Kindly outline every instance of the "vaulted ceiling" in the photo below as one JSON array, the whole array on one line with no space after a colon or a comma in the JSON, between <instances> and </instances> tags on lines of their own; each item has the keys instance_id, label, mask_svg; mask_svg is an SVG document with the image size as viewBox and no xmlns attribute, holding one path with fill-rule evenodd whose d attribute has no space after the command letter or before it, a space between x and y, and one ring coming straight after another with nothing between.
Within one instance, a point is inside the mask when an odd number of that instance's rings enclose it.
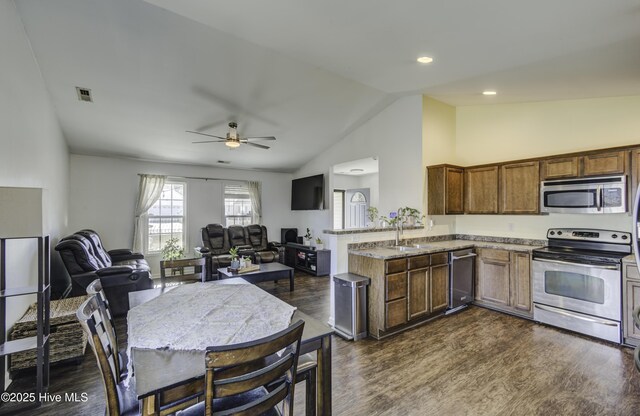
<instances>
[{"instance_id":1,"label":"vaulted ceiling","mask_svg":"<svg viewBox=\"0 0 640 416\"><path fill-rule=\"evenodd\" d=\"M521 2L506 0L399 0L395 2L282 0L267 1L149 0L15 0L72 152L208 165L230 160L228 167L283 171L293 171L366 121L401 95L424 93L453 105L550 100L640 94L640 0L580 0ZM228 121L237 121L240 134L251 136L276 135L270 151L244 146L229 151L222 143L191 144L200 138L184 132L193 129L224 137ZM90 88L95 102L86 104L77 99L75 86ZM433 57L434 63L423 65L414 61L421 54ZM497 89L498 95L487 98L480 93L486 89Z\"/></svg>"}]
</instances>

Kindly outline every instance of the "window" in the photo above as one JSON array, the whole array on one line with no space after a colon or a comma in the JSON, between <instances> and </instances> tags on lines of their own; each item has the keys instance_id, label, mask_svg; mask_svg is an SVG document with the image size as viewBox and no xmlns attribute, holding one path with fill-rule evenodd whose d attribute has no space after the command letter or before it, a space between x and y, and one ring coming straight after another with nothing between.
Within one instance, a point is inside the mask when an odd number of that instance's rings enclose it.
<instances>
[{"instance_id":1,"label":"window","mask_svg":"<svg viewBox=\"0 0 640 416\"><path fill-rule=\"evenodd\" d=\"M180 246L185 247L185 236L184 232L185 228L185 196L186 184L178 182L169 182L167 181L164 186L159 200L154 203L147 213L148 223L147 253L160 252L168 240L172 238L178 238Z\"/></svg>"},{"instance_id":2,"label":"window","mask_svg":"<svg viewBox=\"0 0 640 416\"><path fill-rule=\"evenodd\" d=\"M252 221L252 206L248 188L245 183L226 183L224 186L224 209L225 223L227 227L231 225L249 225Z\"/></svg>"}]
</instances>

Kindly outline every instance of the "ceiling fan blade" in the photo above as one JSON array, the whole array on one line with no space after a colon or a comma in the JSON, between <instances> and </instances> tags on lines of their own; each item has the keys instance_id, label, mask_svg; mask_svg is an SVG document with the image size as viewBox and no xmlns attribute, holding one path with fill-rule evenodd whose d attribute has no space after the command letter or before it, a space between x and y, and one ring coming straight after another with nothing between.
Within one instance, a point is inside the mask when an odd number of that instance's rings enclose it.
<instances>
[{"instance_id":1,"label":"ceiling fan blade","mask_svg":"<svg viewBox=\"0 0 640 416\"><path fill-rule=\"evenodd\" d=\"M243 139L251 139L268 140L275 140L277 139L273 136L259 136L255 137L246 137Z\"/></svg>"},{"instance_id":2,"label":"ceiling fan blade","mask_svg":"<svg viewBox=\"0 0 640 416\"><path fill-rule=\"evenodd\" d=\"M223 143L227 141L225 140L210 140L206 141L197 141L191 142L192 144L209 143Z\"/></svg>"},{"instance_id":3,"label":"ceiling fan blade","mask_svg":"<svg viewBox=\"0 0 640 416\"><path fill-rule=\"evenodd\" d=\"M241 143L256 147L264 149L268 149L271 147L263 145L246 141L247 140L241 140Z\"/></svg>"},{"instance_id":4,"label":"ceiling fan blade","mask_svg":"<svg viewBox=\"0 0 640 416\"><path fill-rule=\"evenodd\" d=\"M212 137L224 140L227 138L214 135L203 133L195 131L185 131L188 133L196 134L205 136Z\"/></svg>"}]
</instances>

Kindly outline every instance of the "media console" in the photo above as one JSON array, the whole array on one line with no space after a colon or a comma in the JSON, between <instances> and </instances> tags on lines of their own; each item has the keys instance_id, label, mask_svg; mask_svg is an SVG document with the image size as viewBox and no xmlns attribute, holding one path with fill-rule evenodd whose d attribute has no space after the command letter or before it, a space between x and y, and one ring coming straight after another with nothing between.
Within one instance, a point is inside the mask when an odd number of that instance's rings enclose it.
<instances>
[{"instance_id":1,"label":"media console","mask_svg":"<svg viewBox=\"0 0 640 416\"><path fill-rule=\"evenodd\" d=\"M330 271L331 257L331 250L317 250L313 247L295 243L285 243L285 263L286 265L316 276L322 276L329 275Z\"/></svg>"}]
</instances>

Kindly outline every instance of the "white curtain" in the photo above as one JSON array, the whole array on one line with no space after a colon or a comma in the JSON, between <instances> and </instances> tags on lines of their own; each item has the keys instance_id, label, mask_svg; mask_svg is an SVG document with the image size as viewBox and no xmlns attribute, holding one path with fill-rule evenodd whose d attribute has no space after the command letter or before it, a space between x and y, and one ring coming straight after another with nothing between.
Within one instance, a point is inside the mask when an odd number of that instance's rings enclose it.
<instances>
[{"instance_id":1,"label":"white curtain","mask_svg":"<svg viewBox=\"0 0 640 416\"><path fill-rule=\"evenodd\" d=\"M257 224L261 224L262 222L261 193L261 183L257 181L248 181L247 186L251 201L252 211L252 223Z\"/></svg>"},{"instance_id":2,"label":"white curtain","mask_svg":"<svg viewBox=\"0 0 640 416\"><path fill-rule=\"evenodd\" d=\"M166 180L166 176L158 175L146 175L140 175L138 199L135 210L134 234L133 245L133 251L142 253L144 248L143 240L145 235L144 230L146 223L147 212L151 207L160 197Z\"/></svg>"}]
</instances>

